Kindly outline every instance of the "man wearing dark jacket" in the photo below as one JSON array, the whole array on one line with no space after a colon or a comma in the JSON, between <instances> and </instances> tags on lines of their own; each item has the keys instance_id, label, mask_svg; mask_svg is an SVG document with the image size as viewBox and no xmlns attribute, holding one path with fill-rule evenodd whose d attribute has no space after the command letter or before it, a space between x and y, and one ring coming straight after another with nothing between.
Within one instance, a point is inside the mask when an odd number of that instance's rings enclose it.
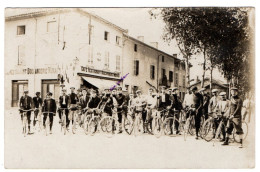
<instances>
[{"instance_id":1,"label":"man wearing dark jacket","mask_svg":"<svg viewBox=\"0 0 260 172\"><path fill-rule=\"evenodd\" d=\"M21 120L23 120L22 111L23 110L29 110L34 108L33 99L29 96L28 95L28 90L26 90L25 89L24 94L20 99L19 104L19 106L21 110ZM30 129L31 117L31 111L29 111L27 112L28 128L28 132L29 130L28 134L30 133Z\"/></svg>"},{"instance_id":2,"label":"man wearing dark jacket","mask_svg":"<svg viewBox=\"0 0 260 172\"><path fill-rule=\"evenodd\" d=\"M172 109L176 110L177 111L179 112L174 114L176 115L176 119L178 119L179 121L179 115L180 111L182 108L182 104L180 99L179 98L177 93L178 89L179 88L175 87L172 89L173 102L172 103ZM175 124L176 134L177 134L181 133L179 131L179 122L176 120L175 119Z\"/></svg>"},{"instance_id":3,"label":"man wearing dark jacket","mask_svg":"<svg viewBox=\"0 0 260 172\"><path fill-rule=\"evenodd\" d=\"M119 94L116 96L116 100L118 104L117 113L118 111L118 119L120 126L120 133L122 130L122 119L124 115L125 117L126 112L124 110L125 99L125 95L122 94L122 87L118 87L117 89L118 89L117 93Z\"/></svg>"},{"instance_id":4,"label":"man wearing dark jacket","mask_svg":"<svg viewBox=\"0 0 260 172\"><path fill-rule=\"evenodd\" d=\"M33 98L34 107L35 107L34 113L34 117L33 126L35 127L37 119L37 118L39 111L40 107L41 109L42 103L42 98L40 96L40 92L36 92L36 96L34 97Z\"/></svg>"},{"instance_id":5,"label":"man wearing dark jacket","mask_svg":"<svg viewBox=\"0 0 260 172\"><path fill-rule=\"evenodd\" d=\"M61 124L62 111L65 112L66 118L66 127L68 127L70 121L69 120L68 115L69 111L68 109L70 101L70 99L68 95L66 95L66 89L62 89L62 94L59 98L59 108L58 110L60 122ZM61 110L64 108L66 110Z\"/></svg>"},{"instance_id":6,"label":"man wearing dark jacket","mask_svg":"<svg viewBox=\"0 0 260 172\"><path fill-rule=\"evenodd\" d=\"M47 98L44 100L42 108L43 116L44 114L43 121L43 125L45 129L46 125L45 122L46 124L47 115L49 115L50 127L50 134L52 134L53 117L54 115L55 117L56 111L56 103L54 99L52 98L52 94L50 91L47 95Z\"/></svg>"},{"instance_id":7,"label":"man wearing dark jacket","mask_svg":"<svg viewBox=\"0 0 260 172\"><path fill-rule=\"evenodd\" d=\"M170 95L168 94L166 94L166 88L167 87L163 86L161 88L161 94L157 97L159 100L159 110L161 110L165 109L171 105Z\"/></svg>"}]
</instances>

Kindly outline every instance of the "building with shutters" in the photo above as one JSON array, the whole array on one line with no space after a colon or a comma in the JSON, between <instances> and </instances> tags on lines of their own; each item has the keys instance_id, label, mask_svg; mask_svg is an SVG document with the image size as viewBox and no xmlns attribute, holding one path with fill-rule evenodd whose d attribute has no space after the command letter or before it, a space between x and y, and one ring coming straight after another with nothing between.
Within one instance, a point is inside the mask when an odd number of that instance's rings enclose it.
<instances>
[{"instance_id":1,"label":"building with shutters","mask_svg":"<svg viewBox=\"0 0 260 172\"><path fill-rule=\"evenodd\" d=\"M144 93L151 86L157 88L161 85L172 87L176 86L180 88L181 96L185 89L185 71L184 64L178 59L176 55L170 55L158 50L158 44L154 43L151 45L145 44L142 37L136 39L128 35L128 31L94 14L90 13L84 9L73 8L47 9L43 8L33 12L15 15L5 17L5 99L6 107L17 107L19 99L22 95L24 90L28 88L30 96L34 96L35 92L40 91L44 98L49 91L54 92L54 98L57 100L60 94L61 86L60 80L63 79L67 90L72 86L77 88L84 87L97 89L110 88L118 83L129 92L133 92L140 88ZM122 81L121 77L127 74L129 74Z\"/></svg>"}]
</instances>

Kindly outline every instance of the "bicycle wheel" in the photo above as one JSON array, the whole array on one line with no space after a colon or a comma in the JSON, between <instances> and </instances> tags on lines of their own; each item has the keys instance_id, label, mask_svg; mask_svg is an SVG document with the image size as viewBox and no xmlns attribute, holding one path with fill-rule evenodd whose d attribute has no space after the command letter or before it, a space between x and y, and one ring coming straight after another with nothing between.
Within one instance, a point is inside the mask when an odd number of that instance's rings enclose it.
<instances>
[{"instance_id":1,"label":"bicycle wheel","mask_svg":"<svg viewBox=\"0 0 260 172\"><path fill-rule=\"evenodd\" d=\"M183 129L184 127L184 135L183 133L184 137L184 141L186 141L188 133L188 131L190 124L190 120L192 119L188 118L187 119L185 123Z\"/></svg>"},{"instance_id":2,"label":"bicycle wheel","mask_svg":"<svg viewBox=\"0 0 260 172\"><path fill-rule=\"evenodd\" d=\"M205 136L204 134L204 140L208 141L207 142L211 141L214 137L215 133L215 126L214 122L210 119L208 119L205 123L203 129L205 130L204 132Z\"/></svg>"},{"instance_id":3,"label":"bicycle wheel","mask_svg":"<svg viewBox=\"0 0 260 172\"><path fill-rule=\"evenodd\" d=\"M161 118L159 117L155 117L153 120L153 134L158 138L161 136L163 127L163 123Z\"/></svg>"},{"instance_id":4,"label":"bicycle wheel","mask_svg":"<svg viewBox=\"0 0 260 172\"><path fill-rule=\"evenodd\" d=\"M168 119L167 117L163 123L163 126L164 134L168 136L176 136L172 133L174 132L175 124L175 118L173 117L168 117Z\"/></svg>"},{"instance_id":5,"label":"bicycle wheel","mask_svg":"<svg viewBox=\"0 0 260 172\"><path fill-rule=\"evenodd\" d=\"M242 122L241 126L243 130L243 134L244 132L243 137L243 142L245 140L248 134L248 124L246 122ZM240 143L240 137L237 133L235 127L234 128L233 133L233 137L235 142ZM234 125L233 123L232 125Z\"/></svg>"},{"instance_id":6,"label":"bicycle wheel","mask_svg":"<svg viewBox=\"0 0 260 172\"><path fill-rule=\"evenodd\" d=\"M149 119L149 120L146 125L147 126L145 126L149 134L153 135L153 128L152 123L152 119Z\"/></svg>"},{"instance_id":7,"label":"bicycle wheel","mask_svg":"<svg viewBox=\"0 0 260 172\"><path fill-rule=\"evenodd\" d=\"M85 134L87 135L89 132L89 122L91 118L91 117L92 116L88 115L86 116L85 116L83 124L83 129Z\"/></svg>"},{"instance_id":8,"label":"bicycle wheel","mask_svg":"<svg viewBox=\"0 0 260 172\"><path fill-rule=\"evenodd\" d=\"M108 135L106 136L110 136L110 137L114 135L114 134L118 134L119 132L119 122L115 118L108 116L106 121L106 132Z\"/></svg>"},{"instance_id":9,"label":"bicycle wheel","mask_svg":"<svg viewBox=\"0 0 260 172\"><path fill-rule=\"evenodd\" d=\"M27 131L27 118L25 114L23 117L23 131L24 137L26 137Z\"/></svg>"},{"instance_id":10,"label":"bicycle wheel","mask_svg":"<svg viewBox=\"0 0 260 172\"><path fill-rule=\"evenodd\" d=\"M188 129L188 133L193 136L196 132L195 129L195 120L193 116L190 121L190 124Z\"/></svg>"},{"instance_id":11,"label":"bicycle wheel","mask_svg":"<svg viewBox=\"0 0 260 172\"><path fill-rule=\"evenodd\" d=\"M91 135L94 135L97 130L97 124L98 126L97 119L96 117L92 117L94 118L90 119L88 126L89 126L89 131Z\"/></svg>"},{"instance_id":12,"label":"bicycle wheel","mask_svg":"<svg viewBox=\"0 0 260 172\"><path fill-rule=\"evenodd\" d=\"M72 118L73 118L72 132L74 135L76 132L76 127L78 119L78 116L76 112L75 111Z\"/></svg>"},{"instance_id":13,"label":"bicycle wheel","mask_svg":"<svg viewBox=\"0 0 260 172\"><path fill-rule=\"evenodd\" d=\"M133 131L134 123L134 122L131 116L127 115L127 118L125 118L124 123L124 130L125 130L127 134L131 135L132 131Z\"/></svg>"}]
</instances>

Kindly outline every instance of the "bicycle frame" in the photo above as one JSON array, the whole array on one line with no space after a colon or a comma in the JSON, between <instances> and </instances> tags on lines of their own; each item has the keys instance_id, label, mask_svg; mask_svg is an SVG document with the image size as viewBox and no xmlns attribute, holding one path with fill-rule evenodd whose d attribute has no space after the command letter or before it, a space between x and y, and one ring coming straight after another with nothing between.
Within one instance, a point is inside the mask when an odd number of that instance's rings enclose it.
<instances>
[{"instance_id":1,"label":"bicycle frame","mask_svg":"<svg viewBox=\"0 0 260 172\"><path fill-rule=\"evenodd\" d=\"M22 112L22 121L23 131L24 137L26 137L27 131L26 127L28 126L26 126L29 121L28 122L27 116L27 112L32 111L34 110L32 109L26 110L20 109ZM29 127L29 124L28 125Z\"/></svg>"}]
</instances>

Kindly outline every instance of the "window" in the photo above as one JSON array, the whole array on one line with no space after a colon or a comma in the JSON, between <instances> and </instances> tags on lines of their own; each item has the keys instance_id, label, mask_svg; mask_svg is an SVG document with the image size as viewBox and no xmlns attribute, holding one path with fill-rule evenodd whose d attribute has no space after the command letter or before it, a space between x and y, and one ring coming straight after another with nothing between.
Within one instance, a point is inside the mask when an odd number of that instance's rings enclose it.
<instances>
[{"instance_id":1,"label":"window","mask_svg":"<svg viewBox=\"0 0 260 172\"><path fill-rule=\"evenodd\" d=\"M178 73L175 73L175 87L178 87L179 83L178 85Z\"/></svg>"},{"instance_id":2,"label":"window","mask_svg":"<svg viewBox=\"0 0 260 172\"><path fill-rule=\"evenodd\" d=\"M106 69L109 69L109 52L105 52L104 68Z\"/></svg>"},{"instance_id":3,"label":"window","mask_svg":"<svg viewBox=\"0 0 260 172\"><path fill-rule=\"evenodd\" d=\"M162 62L164 62L164 56L162 56Z\"/></svg>"},{"instance_id":4,"label":"window","mask_svg":"<svg viewBox=\"0 0 260 172\"><path fill-rule=\"evenodd\" d=\"M116 44L119 45L120 45L121 39L119 36L116 36Z\"/></svg>"},{"instance_id":5,"label":"window","mask_svg":"<svg viewBox=\"0 0 260 172\"><path fill-rule=\"evenodd\" d=\"M136 75L136 77L139 73L139 60L134 60L134 75Z\"/></svg>"},{"instance_id":6,"label":"window","mask_svg":"<svg viewBox=\"0 0 260 172\"><path fill-rule=\"evenodd\" d=\"M25 47L23 45L19 45L21 46L18 46L18 65L24 65L25 63L24 59L25 61Z\"/></svg>"},{"instance_id":7,"label":"window","mask_svg":"<svg viewBox=\"0 0 260 172\"><path fill-rule=\"evenodd\" d=\"M104 40L109 41L109 32L105 31L104 34Z\"/></svg>"},{"instance_id":8,"label":"window","mask_svg":"<svg viewBox=\"0 0 260 172\"><path fill-rule=\"evenodd\" d=\"M119 71L120 71L120 56L117 55L116 58L116 70Z\"/></svg>"},{"instance_id":9,"label":"window","mask_svg":"<svg viewBox=\"0 0 260 172\"><path fill-rule=\"evenodd\" d=\"M179 69L179 63L175 63L175 67L178 71Z\"/></svg>"},{"instance_id":10,"label":"window","mask_svg":"<svg viewBox=\"0 0 260 172\"><path fill-rule=\"evenodd\" d=\"M165 76L166 70L164 69L162 69L162 78Z\"/></svg>"},{"instance_id":11,"label":"window","mask_svg":"<svg viewBox=\"0 0 260 172\"><path fill-rule=\"evenodd\" d=\"M155 67L156 66L152 65L150 67L150 78L153 79L155 78Z\"/></svg>"},{"instance_id":12,"label":"window","mask_svg":"<svg viewBox=\"0 0 260 172\"><path fill-rule=\"evenodd\" d=\"M134 44L134 51L137 52L137 44Z\"/></svg>"},{"instance_id":13,"label":"window","mask_svg":"<svg viewBox=\"0 0 260 172\"><path fill-rule=\"evenodd\" d=\"M57 30L56 21L51 21L47 22L47 32L56 32Z\"/></svg>"},{"instance_id":14,"label":"window","mask_svg":"<svg viewBox=\"0 0 260 172\"><path fill-rule=\"evenodd\" d=\"M17 26L17 35L25 35L25 32L26 26L24 25L20 26Z\"/></svg>"},{"instance_id":15,"label":"window","mask_svg":"<svg viewBox=\"0 0 260 172\"><path fill-rule=\"evenodd\" d=\"M169 71L169 82L173 82L173 72L171 71Z\"/></svg>"},{"instance_id":16,"label":"window","mask_svg":"<svg viewBox=\"0 0 260 172\"><path fill-rule=\"evenodd\" d=\"M184 89L186 85L186 78L184 74L183 76L183 85Z\"/></svg>"},{"instance_id":17,"label":"window","mask_svg":"<svg viewBox=\"0 0 260 172\"><path fill-rule=\"evenodd\" d=\"M53 94L52 98L54 98L57 102L59 97L60 91L60 85L58 81L56 80L42 80L42 89L41 94L42 92L42 97L43 99L46 98L46 94L49 92L52 92Z\"/></svg>"},{"instance_id":18,"label":"window","mask_svg":"<svg viewBox=\"0 0 260 172\"><path fill-rule=\"evenodd\" d=\"M17 107L18 105L19 100L23 94L25 89L26 91L28 88L28 81L26 80L17 80L19 81L15 80L17 81L12 81L12 107Z\"/></svg>"}]
</instances>

